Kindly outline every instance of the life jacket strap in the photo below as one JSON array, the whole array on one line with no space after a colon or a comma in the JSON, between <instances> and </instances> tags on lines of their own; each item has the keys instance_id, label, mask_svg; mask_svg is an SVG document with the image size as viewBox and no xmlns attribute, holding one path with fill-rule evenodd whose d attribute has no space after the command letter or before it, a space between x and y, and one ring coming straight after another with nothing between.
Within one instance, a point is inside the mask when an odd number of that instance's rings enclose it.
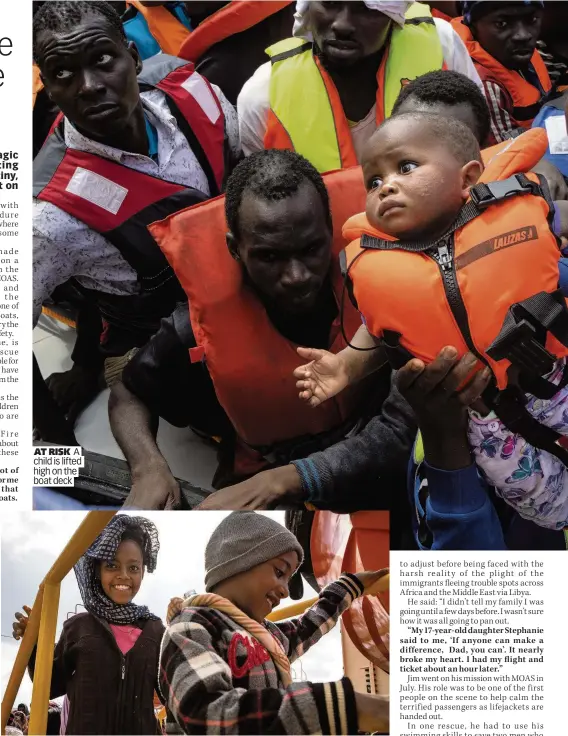
<instances>
[{"instance_id":1,"label":"life jacket strap","mask_svg":"<svg viewBox=\"0 0 568 736\"><path fill-rule=\"evenodd\" d=\"M553 369L556 359L544 346L548 331L563 345L568 346L568 311L561 290L551 293L541 292L511 306L498 335L486 352L495 361L506 359L530 376L541 377Z\"/></svg>"},{"instance_id":2,"label":"life jacket strap","mask_svg":"<svg viewBox=\"0 0 568 736\"><path fill-rule=\"evenodd\" d=\"M539 184L532 181L524 174L520 173L501 181L497 181L477 184L470 191L470 197L477 209L483 211L488 207L496 203L515 196L530 194L543 196L542 190Z\"/></svg>"},{"instance_id":3,"label":"life jacket strap","mask_svg":"<svg viewBox=\"0 0 568 736\"><path fill-rule=\"evenodd\" d=\"M526 397L517 389L510 387L498 393L489 403L503 424L511 431L522 436L530 445L548 452L558 458L564 465L568 467L568 451L558 443L563 437L554 430L540 423L525 408Z\"/></svg>"},{"instance_id":4,"label":"life jacket strap","mask_svg":"<svg viewBox=\"0 0 568 736\"><path fill-rule=\"evenodd\" d=\"M384 330L382 338L379 341L379 345L385 352L388 362L394 370L398 370L415 357L405 348L400 343L401 333L391 330Z\"/></svg>"}]
</instances>

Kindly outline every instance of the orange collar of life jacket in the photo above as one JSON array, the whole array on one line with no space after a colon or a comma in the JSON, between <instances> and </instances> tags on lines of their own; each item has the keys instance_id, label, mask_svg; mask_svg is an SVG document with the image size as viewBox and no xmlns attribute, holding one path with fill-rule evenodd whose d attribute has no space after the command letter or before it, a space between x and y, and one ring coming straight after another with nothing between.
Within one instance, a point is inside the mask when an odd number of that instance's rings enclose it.
<instances>
[{"instance_id":1,"label":"orange collar of life jacket","mask_svg":"<svg viewBox=\"0 0 568 736\"><path fill-rule=\"evenodd\" d=\"M151 34L158 44L163 53L173 56L180 56L180 49L186 38L190 35L190 31L171 13L165 8L159 5L153 6L146 6L139 0L126 0L126 4L135 8L145 19Z\"/></svg>"},{"instance_id":2,"label":"orange collar of life jacket","mask_svg":"<svg viewBox=\"0 0 568 736\"><path fill-rule=\"evenodd\" d=\"M482 79L492 79L502 87L510 96L514 105L513 114L516 121L524 127L529 128L541 105L543 96L539 90L522 77L518 71L507 68L487 52L474 38L469 27L462 22L463 18L459 17L452 20L451 24L464 43ZM534 68L544 92L548 93L552 86L548 72L539 52L535 49L530 62Z\"/></svg>"},{"instance_id":3,"label":"orange collar of life jacket","mask_svg":"<svg viewBox=\"0 0 568 736\"><path fill-rule=\"evenodd\" d=\"M279 11L290 4L290 0L269 0L261 2L257 0L241 0L228 3L203 21L185 38L180 47L177 55L181 58L196 62L213 45L233 35L246 30Z\"/></svg>"}]
</instances>

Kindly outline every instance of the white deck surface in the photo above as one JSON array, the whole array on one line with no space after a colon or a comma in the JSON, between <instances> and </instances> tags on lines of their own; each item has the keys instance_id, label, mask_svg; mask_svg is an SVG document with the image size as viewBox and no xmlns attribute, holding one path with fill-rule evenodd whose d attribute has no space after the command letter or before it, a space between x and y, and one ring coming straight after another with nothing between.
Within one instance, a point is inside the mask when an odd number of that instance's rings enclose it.
<instances>
[{"instance_id":1,"label":"white deck surface","mask_svg":"<svg viewBox=\"0 0 568 736\"><path fill-rule=\"evenodd\" d=\"M216 466L216 454L214 449L199 438L189 429L178 429L161 419L158 435L158 444L174 475L205 489L211 489L211 482ZM33 347L43 376L46 377L53 373L68 370L72 365L70 357L75 339L75 331L53 319L42 315L38 324L33 333ZM107 409L109 389L99 395L93 403L79 417L75 429L77 439L84 449L113 457L125 459L113 437L110 428Z\"/></svg>"}]
</instances>

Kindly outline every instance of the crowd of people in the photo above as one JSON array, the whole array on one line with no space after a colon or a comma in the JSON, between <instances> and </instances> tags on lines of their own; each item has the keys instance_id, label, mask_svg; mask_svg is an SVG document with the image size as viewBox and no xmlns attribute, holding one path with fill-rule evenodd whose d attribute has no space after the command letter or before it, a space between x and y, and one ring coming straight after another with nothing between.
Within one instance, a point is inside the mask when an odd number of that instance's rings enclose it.
<instances>
[{"instance_id":1,"label":"crowd of people","mask_svg":"<svg viewBox=\"0 0 568 736\"><path fill-rule=\"evenodd\" d=\"M344 512L382 508L392 510L393 546L413 549L564 549L568 510L566 383L568 263L561 253L568 234L568 71L567 3L526 1L421 3L391 0L356 2L136 2L119 3L70 1L34 4L34 61L36 74L34 188L34 325L45 303L71 303L77 318L72 370L43 379L34 362L34 427L43 441L75 445L74 419L104 386L110 386L109 414L111 429L131 469L132 489L126 504L141 508L176 507L180 490L155 438L160 418L214 440L220 457L211 495L199 508L258 509L290 504Z\"/></svg>"},{"instance_id":2,"label":"crowd of people","mask_svg":"<svg viewBox=\"0 0 568 736\"><path fill-rule=\"evenodd\" d=\"M77 734L158 734L163 733L236 734L327 734L388 733L388 697L356 692L348 676L330 683L293 681L290 666L333 628L341 616L360 596L377 594L386 570L345 573L322 589L316 602L299 617L276 623L265 618L290 594L291 580L304 560L304 552L296 537L271 516L248 512L232 512L214 530L205 548L205 592L171 598L164 624L159 616L135 601L146 573L155 572L160 544L156 524L144 517L116 514L73 568L85 610L66 619L54 652L50 698L64 698L59 714L59 728L46 733ZM27 630L31 609L15 613L13 636L19 641ZM33 681L37 654L35 647L27 669ZM165 718L161 724L156 713L165 705ZM12 720L17 725L20 705Z\"/></svg>"}]
</instances>

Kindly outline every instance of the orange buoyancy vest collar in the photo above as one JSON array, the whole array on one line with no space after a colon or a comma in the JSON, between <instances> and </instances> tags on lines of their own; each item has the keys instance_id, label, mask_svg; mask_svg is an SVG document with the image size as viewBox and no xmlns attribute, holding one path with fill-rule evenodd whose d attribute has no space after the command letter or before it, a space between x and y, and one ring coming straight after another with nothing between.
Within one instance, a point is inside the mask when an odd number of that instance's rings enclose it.
<instances>
[{"instance_id":1,"label":"orange buoyancy vest collar","mask_svg":"<svg viewBox=\"0 0 568 736\"><path fill-rule=\"evenodd\" d=\"M165 8L159 5L151 6L146 6L139 0L126 0L126 4L134 7L144 18L148 26L149 31L158 44L162 52L168 55L179 57L181 48L184 42L191 33L176 17Z\"/></svg>"},{"instance_id":2,"label":"orange buoyancy vest collar","mask_svg":"<svg viewBox=\"0 0 568 736\"><path fill-rule=\"evenodd\" d=\"M469 27L462 22L462 17L452 19L451 24L463 41L483 81L493 80L508 93L512 100L513 106L513 116L515 120L521 127L530 128L532 123L544 101L544 97L539 90L523 78L519 72L505 67L487 52L474 38ZM537 75L545 94L551 90L552 84L546 67L539 52L535 49L530 61Z\"/></svg>"},{"instance_id":3,"label":"orange buoyancy vest collar","mask_svg":"<svg viewBox=\"0 0 568 736\"><path fill-rule=\"evenodd\" d=\"M213 45L233 35L248 29L289 5L292 0L268 0L261 2L257 0L239 0L228 3L203 21L186 37L181 46L177 55L181 58L196 62Z\"/></svg>"},{"instance_id":4,"label":"orange buoyancy vest collar","mask_svg":"<svg viewBox=\"0 0 568 736\"><path fill-rule=\"evenodd\" d=\"M344 237L355 240L346 248L346 261L355 299L371 333L382 339L391 356L400 357L401 348L408 360L412 355L430 363L445 345L454 345L460 357L470 350L492 369L500 391L507 386L507 371L512 355L516 364L532 355L542 359L541 346L535 347L529 324L537 312L535 323L541 320L540 303L557 312L560 324L566 311L565 300L557 292L560 251L557 239L550 229L551 208L543 196L536 196L538 175L519 173L529 170L542 156L548 143L543 129L533 129L520 136L493 158L460 214L463 223L448 236L433 243L403 243L372 229L364 215L353 217L344 227ZM551 356L566 356L568 350L555 336L537 327L536 342L544 343ZM511 197L511 192L522 187L527 193Z\"/></svg>"},{"instance_id":5,"label":"orange buoyancy vest collar","mask_svg":"<svg viewBox=\"0 0 568 736\"><path fill-rule=\"evenodd\" d=\"M254 448L268 448L277 443L304 438L335 430L361 415L367 390L347 391L314 410L299 400L293 373L298 364L296 345L282 336L271 323L259 299L245 283L241 266L231 258L226 243L227 227L224 212L224 198L220 197L201 205L189 208L150 226L150 230L170 262L189 299L191 321L199 352L191 358L204 356L218 398L240 437ZM339 254L346 244L340 231L346 219L364 206L366 195L360 168L333 172L324 178L330 195L334 229L331 281L338 303L342 297L343 281L339 265ZM361 325L360 316L347 299L343 322L349 340ZM331 330L329 348L334 354L345 347L338 316Z\"/></svg>"}]
</instances>

